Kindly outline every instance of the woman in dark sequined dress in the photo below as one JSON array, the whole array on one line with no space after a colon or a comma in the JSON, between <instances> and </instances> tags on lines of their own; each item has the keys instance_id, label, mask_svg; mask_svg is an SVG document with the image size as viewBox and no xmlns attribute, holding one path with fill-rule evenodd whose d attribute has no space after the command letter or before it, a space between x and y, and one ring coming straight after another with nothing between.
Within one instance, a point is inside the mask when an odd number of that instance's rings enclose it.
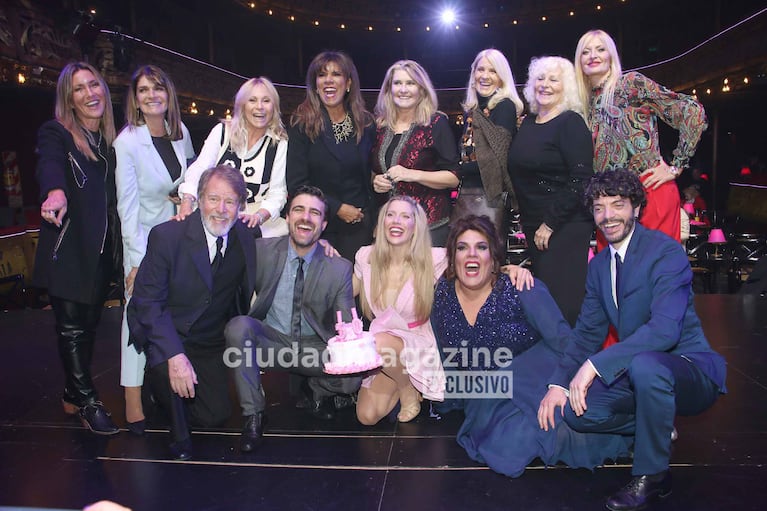
<instances>
[{"instance_id":1,"label":"woman in dark sequined dress","mask_svg":"<svg viewBox=\"0 0 767 511\"><path fill-rule=\"evenodd\" d=\"M447 242L448 269L436 288L431 318L434 333L441 352L446 379L445 402L437 407L441 411L463 409L465 418L456 438L471 458L487 465L495 471L513 477L520 476L530 462L539 457L547 466L562 462L573 467L593 468L609 458L615 459L628 451L626 440L618 435L591 435L572 432L558 415L556 428L545 432L539 427L537 417L538 406L547 389L543 378L554 369L566 344L570 328L544 284L536 279L534 286L520 292L500 269L502 250L494 226L488 217L467 216L458 220L452 227Z\"/></svg>"},{"instance_id":2,"label":"woman in dark sequined dress","mask_svg":"<svg viewBox=\"0 0 767 511\"><path fill-rule=\"evenodd\" d=\"M407 195L416 199L426 212L433 246L443 247L446 239L451 208L450 192L460 183L457 176L459 158L456 143L446 115L438 111L437 97L429 76L419 63L409 60L395 62L388 70L381 87L374 113L376 118L377 134L372 153L372 165L374 173L373 188L376 193L395 195Z\"/></svg>"}]
</instances>

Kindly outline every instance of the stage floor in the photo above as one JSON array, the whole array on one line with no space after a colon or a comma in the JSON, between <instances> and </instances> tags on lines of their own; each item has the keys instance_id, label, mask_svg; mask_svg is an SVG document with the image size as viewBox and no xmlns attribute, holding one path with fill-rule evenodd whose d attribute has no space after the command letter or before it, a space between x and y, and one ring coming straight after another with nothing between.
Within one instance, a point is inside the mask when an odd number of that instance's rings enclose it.
<instances>
[{"instance_id":1,"label":"stage floor","mask_svg":"<svg viewBox=\"0 0 767 511\"><path fill-rule=\"evenodd\" d=\"M0 400L0 507L76 509L105 498L140 511L199 510L469 510L603 510L604 497L629 480L630 468L625 465L607 465L593 472L557 467L532 466L520 479L509 479L471 461L454 440L462 416L455 413L431 418L427 406L413 423L398 424L385 421L374 427L359 426L351 409L341 411L332 423L312 419L294 407L284 374L270 373L265 376L269 418L263 447L247 456L237 450L240 420L236 413L224 428L193 433L195 459L183 463L167 459L168 428L159 417L150 423L149 433L143 439L124 432L109 438L97 437L63 414L60 404L62 374L56 354L52 311L25 309L0 314L0 342L2 346ZM767 299L756 296L697 295L696 306L710 342L728 360L728 392L703 416L676 419L679 436L672 459L674 494L653 509L690 511L763 509L767 489ZM102 398L118 424L124 425L122 392L119 383L119 329L121 308L106 309L99 329L93 369Z\"/></svg>"}]
</instances>

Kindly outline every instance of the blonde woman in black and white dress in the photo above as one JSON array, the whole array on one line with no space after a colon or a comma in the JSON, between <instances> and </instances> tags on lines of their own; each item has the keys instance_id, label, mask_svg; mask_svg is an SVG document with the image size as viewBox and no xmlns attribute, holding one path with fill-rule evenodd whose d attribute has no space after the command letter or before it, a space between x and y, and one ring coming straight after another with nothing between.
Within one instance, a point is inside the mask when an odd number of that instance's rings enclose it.
<instances>
[{"instance_id":1,"label":"blonde woman in black and white dress","mask_svg":"<svg viewBox=\"0 0 767 511\"><path fill-rule=\"evenodd\" d=\"M179 194L182 198L178 219L182 219L192 212L197 198L197 185L202 172L219 164L226 164L239 169L245 180L248 190L248 196L245 210L239 217L252 228L259 227L263 237L274 237L288 234L287 225L280 212L287 200L287 188L285 174L287 155L287 133L281 119L279 96L273 84L267 78L257 77L249 80L241 86L235 98L234 113L231 119L222 121L211 130L196 161L187 170L185 181L179 187Z\"/></svg>"}]
</instances>

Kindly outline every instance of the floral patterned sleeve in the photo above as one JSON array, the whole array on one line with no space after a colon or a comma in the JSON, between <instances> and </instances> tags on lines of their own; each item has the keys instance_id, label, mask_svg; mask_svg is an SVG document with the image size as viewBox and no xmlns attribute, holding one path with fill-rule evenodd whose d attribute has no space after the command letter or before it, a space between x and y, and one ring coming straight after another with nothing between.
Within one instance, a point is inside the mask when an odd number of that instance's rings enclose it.
<instances>
[{"instance_id":1,"label":"floral patterned sleeve","mask_svg":"<svg viewBox=\"0 0 767 511\"><path fill-rule=\"evenodd\" d=\"M677 147L673 152L674 158L671 164L681 168L687 167L690 159L694 154L701 137L708 125L705 112L703 106L691 96L671 90L659 84L639 73L633 72L626 74L624 84L638 93L638 99L664 122L679 131L679 139Z\"/></svg>"}]
</instances>

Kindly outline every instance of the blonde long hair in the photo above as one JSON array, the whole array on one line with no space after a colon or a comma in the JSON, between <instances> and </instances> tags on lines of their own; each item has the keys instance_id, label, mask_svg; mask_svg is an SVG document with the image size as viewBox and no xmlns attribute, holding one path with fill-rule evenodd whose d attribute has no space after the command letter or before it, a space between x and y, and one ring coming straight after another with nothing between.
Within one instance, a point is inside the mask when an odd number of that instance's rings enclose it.
<instances>
[{"instance_id":1,"label":"blonde long hair","mask_svg":"<svg viewBox=\"0 0 767 511\"><path fill-rule=\"evenodd\" d=\"M432 310L434 295L434 269L431 240L426 214L421 206L412 198L408 196L398 195L390 198L380 211L375 232L375 239L370 256L371 274L370 291L371 299L377 307L384 308L383 297L386 282L389 276L389 268L392 262L393 250L386 238L385 231L385 219L390 204L396 201L404 202L410 205L415 221L415 226L413 236L410 241L405 260L411 266L414 292L415 314L419 321L427 320ZM372 312L363 292L361 296L362 310L366 317L372 320Z\"/></svg>"},{"instance_id":2,"label":"blonde long hair","mask_svg":"<svg viewBox=\"0 0 767 511\"><path fill-rule=\"evenodd\" d=\"M590 109L590 99L592 87L588 77L584 74L580 58L585 47L592 39L597 38L606 48L610 57L610 69L608 76L603 85L602 97L603 99L602 104L607 105L611 104L617 82L621 79L622 71L620 60L615 42L605 31L597 29L598 30L591 30L582 35L577 44L574 58L575 66L575 77L579 96L586 110L587 117L591 114Z\"/></svg>"},{"instance_id":3,"label":"blonde long hair","mask_svg":"<svg viewBox=\"0 0 767 511\"><path fill-rule=\"evenodd\" d=\"M69 131L78 150L90 160L95 161L98 159L89 144L90 134L80 121L74 110L73 94L74 90L73 83L74 74L82 70L90 71L99 83L104 94L105 104L104 112L99 122L99 130L110 148L116 136L112 103L109 89L103 77L91 64L84 62L73 62L68 64L62 69L57 82L56 92L55 115L56 120Z\"/></svg>"},{"instance_id":4,"label":"blonde long hair","mask_svg":"<svg viewBox=\"0 0 767 511\"><path fill-rule=\"evenodd\" d=\"M266 129L266 133L270 139L270 144L276 144L281 140L287 140L287 133L281 118L280 101L279 94L270 80L264 77L256 77L248 80L240 87L235 97L232 119L221 121L230 129L230 146L237 155L244 155L248 148L248 123L246 119L245 109L252 94L253 89L258 85L263 85L274 106L273 117Z\"/></svg>"},{"instance_id":5,"label":"blonde long hair","mask_svg":"<svg viewBox=\"0 0 767 511\"><path fill-rule=\"evenodd\" d=\"M437 112L438 106L437 96L428 74L420 64L411 60L401 60L394 63L387 71L380 89L374 112L378 128L387 127L392 128L397 121L397 111L392 96L392 85L394 72L402 69L418 84L420 91L420 99L415 111L415 124L423 126L429 126L433 115Z\"/></svg>"},{"instance_id":6,"label":"blonde long hair","mask_svg":"<svg viewBox=\"0 0 767 511\"><path fill-rule=\"evenodd\" d=\"M515 105L517 116L521 115L524 109L524 105L518 94L512 71L508 62L503 53L496 49L491 48L480 51L477 55L472 64L467 89L466 97L462 105L463 111L470 111L477 107L478 101L475 85L475 73L480 60L485 57L495 70L499 79L501 80L501 86L491 98L488 103L488 107L491 111L501 100L508 98Z\"/></svg>"}]
</instances>

